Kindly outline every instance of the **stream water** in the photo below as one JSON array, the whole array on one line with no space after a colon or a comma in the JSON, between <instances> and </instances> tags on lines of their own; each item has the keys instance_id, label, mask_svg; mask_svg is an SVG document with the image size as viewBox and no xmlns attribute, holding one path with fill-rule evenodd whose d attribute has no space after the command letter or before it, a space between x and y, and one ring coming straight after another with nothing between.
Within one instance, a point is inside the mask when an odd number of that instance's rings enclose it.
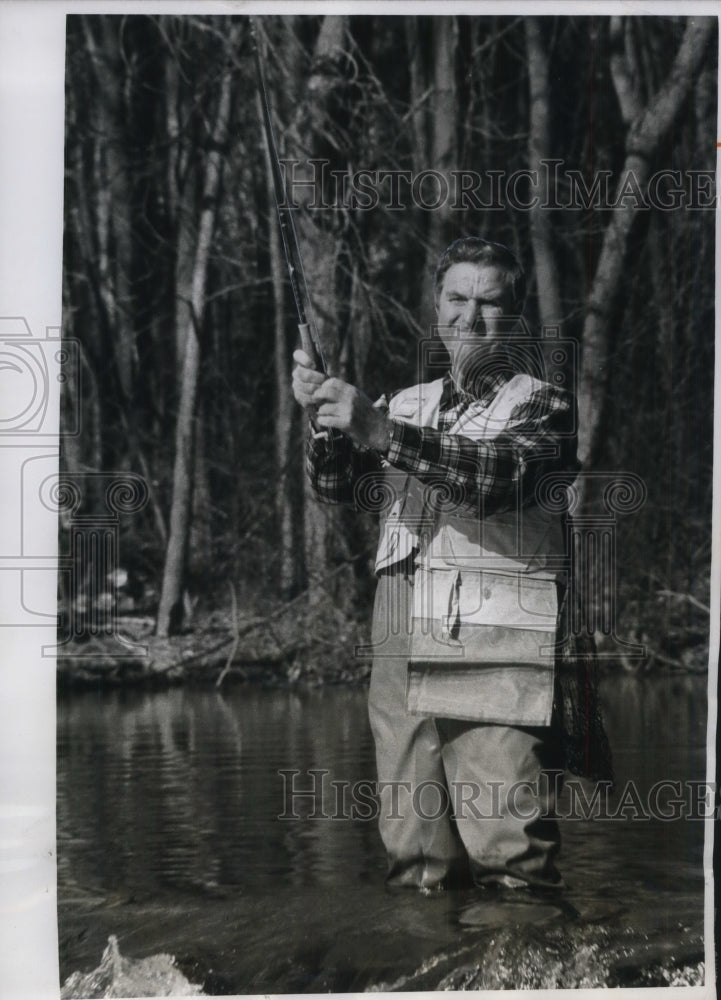
<instances>
[{"instance_id":1,"label":"stream water","mask_svg":"<svg viewBox=\"0 0 721 1000\"><path fill-rule=\"evenodd\" d=\"M603 692L607 726L614 749L617 783L607 814L623 808L618 818L563 819L560 867L569 889L557 900L481 897L476 892L390 893L384 887L385 859L374 819L350 818L349 803L338 798L341 787L375 777L364 689L337 688L304 693L236 687L223 693L192 690L71 694L61 698L58 708L58 875L61 978L97 967L110 935L116 935L121 954L131 960L169 952L185 975L209 994L347 991L701 984L704 976L704 821L683 815L664 820L659 813L685 813L705 776L706 679L685 677L638 680L623 676L607 680ZM322 778L309 770L325 771L325 818L310 818L314 802L288 794ZM565 792L560 814L571 812Z\"/></svg>"}]
</instances>

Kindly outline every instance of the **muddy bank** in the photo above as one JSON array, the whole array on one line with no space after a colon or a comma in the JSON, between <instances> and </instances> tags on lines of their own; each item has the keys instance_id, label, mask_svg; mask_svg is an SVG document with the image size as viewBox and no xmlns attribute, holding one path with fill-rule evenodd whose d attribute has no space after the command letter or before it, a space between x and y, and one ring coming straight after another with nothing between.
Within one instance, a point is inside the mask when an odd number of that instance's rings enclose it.
<instances>
[{"instance_id":1,"label":"muddy bank","mask_svg":"<svg viewBox=\"0 0 721 1000\"><path fill-rule=\"evenodd\" d=\"M356 657L356 647L368 641L359 627L347 625L336 637L337 653L332 652L331 640L300 621L286 621L277 613L241 619L232 625L223 615L212 616L192 629L166 638L159 638L154 633L155 622L151 617L118 619L116 630L112 634L83 636L60 644L57 657L57 679L60 690L124 686L158 688L185 683L218 686L247 681L273 686L301 683L310 687L338 683L361 683L369 676L370 659Z\"/></svg>"}]
</instances>

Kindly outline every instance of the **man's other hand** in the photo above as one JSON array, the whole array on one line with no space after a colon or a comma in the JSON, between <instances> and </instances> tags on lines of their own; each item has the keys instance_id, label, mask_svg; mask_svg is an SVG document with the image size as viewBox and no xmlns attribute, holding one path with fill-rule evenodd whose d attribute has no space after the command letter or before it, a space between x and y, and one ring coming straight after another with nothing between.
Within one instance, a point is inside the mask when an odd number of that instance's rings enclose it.
<instances>
[{"instance_id":1,"label":"man's other hand","mask_svg":"<svg viewBox=\"0 0 721 1000\"><path fill-rule=\"evenodd\" d=\"M319 426L337 429L347 434L356 445L367 447L382 452L386 452L390 444L390 421L385 408L374 405L368 397L355 387L337 378L327 378L313 393L313 403L318 407L316 420Z\"/></svg>"}]
</instances>

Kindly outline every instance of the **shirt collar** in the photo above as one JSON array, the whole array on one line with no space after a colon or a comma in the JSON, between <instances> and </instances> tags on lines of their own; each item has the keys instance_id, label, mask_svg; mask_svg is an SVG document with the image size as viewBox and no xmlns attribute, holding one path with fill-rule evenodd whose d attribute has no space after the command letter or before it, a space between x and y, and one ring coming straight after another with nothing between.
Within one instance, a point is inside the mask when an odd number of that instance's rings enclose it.
<instances>
[{"instance_id":1,"label":"shirt collar","mask_svg":"<svg viewBox=\"0 0 721 1000\"><path fill-rule=\"evenodd\" d=\"M458 386L450 370L444 377L444 383L441 404L444 409L466 402L476 401L487 402L494 397L501 387L507 383L512 375L509 371L484 374L478 381L472 394Z\"/></svg>"}]
</instances>

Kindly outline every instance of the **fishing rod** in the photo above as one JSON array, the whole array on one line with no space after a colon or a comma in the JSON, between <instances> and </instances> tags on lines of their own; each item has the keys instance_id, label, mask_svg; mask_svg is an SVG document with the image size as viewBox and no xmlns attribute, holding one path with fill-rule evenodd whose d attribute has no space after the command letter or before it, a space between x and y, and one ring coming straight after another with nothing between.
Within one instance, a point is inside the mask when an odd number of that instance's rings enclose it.
<instances>
[{"instance_id":1,"label":"fishing rod","mask_svg":"<svg viewBox=\"0 0 721 1000\"><path fill-rule=\"evenodd\" d=\"M279 157L272 121L271 113L262 60L260 35L255 17L250 16L250 33L256 70L258 92L260 99L265 137L273 184L274 195L283 248L298 319L298 328L303 349L310 359L315 370L327 374L327 368L315 322L312 304L305 275L299 243L292 212L289 206L284 176Z\"/></svg>"}]
</instances>

